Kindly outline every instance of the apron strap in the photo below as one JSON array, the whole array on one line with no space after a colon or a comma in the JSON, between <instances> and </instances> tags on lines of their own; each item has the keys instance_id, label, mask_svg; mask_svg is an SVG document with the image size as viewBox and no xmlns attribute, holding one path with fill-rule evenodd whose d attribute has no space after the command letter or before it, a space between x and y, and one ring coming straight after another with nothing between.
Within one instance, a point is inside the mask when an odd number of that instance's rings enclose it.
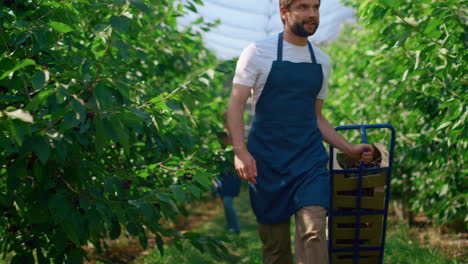
<instances>
[{"instance_id":1,"label":"apron strap","mask_svg":"<svg viewBox=\"0 0 468 264\"><path fill-rule=\"evenodd\" d=\"M281 62L282 61L283 49L283 32L281 32L278 37L277 54L277 61ZM308 40L308 46L311 57L312 63L314 63L316 64L317 62L312 46Z\"/></svg>"},{"instance_id":2,"label":"apron strap","mask_svg":"<svg viewBox=\"0 0 468 264\"><path fill-rule=\"evenodd\" d=\"M314 54L314 52L312 46L308 40L308 45L311 56L311 58L312 62L316 64L317 63L316 58Z\"/></svg>"},{"instance_id":3,"label":"apron strap","mask_svg":"<svg viewBox=\"0 0 468 264\"><path fill-rule=\"evenodd\" d=\"M277 61L281 62L282 60L283 44L283 33L282 31L279 35L278 39L277 52Z\"/></svg>"}]
</instances>

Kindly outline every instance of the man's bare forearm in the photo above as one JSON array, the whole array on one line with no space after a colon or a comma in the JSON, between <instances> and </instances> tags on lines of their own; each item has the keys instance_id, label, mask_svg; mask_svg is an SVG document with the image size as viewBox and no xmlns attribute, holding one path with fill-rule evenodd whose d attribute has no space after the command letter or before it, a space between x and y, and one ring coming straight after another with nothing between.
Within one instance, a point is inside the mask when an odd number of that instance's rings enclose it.
<instances>
[{"instance_id":1,"label":"man's bare forearm","mask_svg":"<svg viewBox=\"0 0 468 264\"><path fill-rule=\"evenodd\" d=\"M352 150L352 145L342 136L336 132L336 131L331 125L326 118L322 115L317 115L318 121L318 126L322 134L323 138L323 140L332 146L342 151L346 154L350 154Z\"/></svg>"},{"instance_id":2,"label":"man's bare forearm","mask_svg":"<svg viewBox=\"0 0 468 264\"><path fill-rule=\"evenodd\" d=\"M246 102L250 94L250 87L245 86L238 84L234 84L233 88L228 105L227 116L228 126L230 131L234 149L235 152L240 151L246 150L245 138L244 133L244 120L243 116Z\"/></svg>"},{"instance_id":3,"label":"man's bare forearm","mask_svg":"<svg viewBox=\"0 0 468 264\"><path fill-rule=\"evenodd\" d=\"M244 133L244 120L243 115L245 104L241 104L234 102L233 103L234 99L229 101L227 114L228 124L229 130L231 134L233 145L235 151L242 150L246 149Z\"/></svg>"},{"instance_id":4,"label":"man's bare forearm","mask_svg":"<svg viewBox=\"0 0 468 264\"><path fill-rule=\"evenodd\" d=\"M243 116L246 102L250 94L251 87L234 83L233 87L228 105L227 116L228 125L231 136L235 154L234 157L234 166L239 177L254 184L257 184L256 178L257 174L256 162L252 155L248 152L244 138L244 120Z\"/></svg>"}]
</instances>

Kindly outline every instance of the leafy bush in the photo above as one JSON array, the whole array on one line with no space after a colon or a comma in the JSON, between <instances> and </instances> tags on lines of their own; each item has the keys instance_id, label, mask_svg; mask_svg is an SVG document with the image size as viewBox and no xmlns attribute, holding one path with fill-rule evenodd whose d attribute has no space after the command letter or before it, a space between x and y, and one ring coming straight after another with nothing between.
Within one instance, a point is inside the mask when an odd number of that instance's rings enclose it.
<instances>
[{"instance_id":1,"label":"leafy bush","mask_svg":"<svg viewBox=\"0 0 468 264\"><path fill-rule=\"evenodd\" d=\"M105 237L116 238L125 230L146 245L145 230L154 233L158 247L162 250L163 236L189 240L199 248L225 249L218 239L191 233L181 234L163 225L162 219L169 219L179 214L179 208L207 191L220 156L220 145L214 133L220 128L221 108L226 104L220 95L223 91L223 72L230 72L233 65L229 62L219 65L216 72L217 59L204 46L200 32L214 26L200 19L185 28L178 27L177 18L189 12L195 12L200 0L188 1L185 5L176 0L117 0L104 3L92 0L64 1L5 1L0 10L0 113L0 232L6 234L0 238L2 252L16 252L12 263L34 263L34 255L40 263L81 263L84 255L82 246L91 242L98 248L100 239Z\"/></svg>"},{"instance_id":2,"label":"leafy bush","mask_svg":"<svg viewBox=\"0 0 468 264\"><path fill-rule=\"evenodd\" d=\"M328 105L332 110L331 118L335 124L364 123L390 123L396 128L397 134L396 158L392 185L394 197L401 199L415 211L422 211L442 222L458 219L466 221L467 204L465 187L468 185L466 175L468 135L466 120L468 114L466 89L467 79L466 71L468 58L466 38L467 16L467 1L445 0L432 0L410 1L397 0L359 1L350 0L345 2L357 8L359 26L345 26L338 41L332 43L328 50L333 62L333 76L330 89L334 93Z\"/></svg>"}]
</instances>

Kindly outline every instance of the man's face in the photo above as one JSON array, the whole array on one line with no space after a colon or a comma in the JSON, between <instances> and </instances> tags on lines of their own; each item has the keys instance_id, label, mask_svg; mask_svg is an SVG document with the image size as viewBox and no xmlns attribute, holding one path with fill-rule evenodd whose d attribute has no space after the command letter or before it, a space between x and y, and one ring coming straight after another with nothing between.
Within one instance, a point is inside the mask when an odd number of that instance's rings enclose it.
<instances>
[{"instance_id":1,"label":"man's face","mask_svg":"<svg viewBox=\"0 0 468 264\"><path fill-rule=\"evenodd\" d=\"M295 0L288 10L287 8L281 7L281 14L285 22L285 26L290 28L293 33L299 36L303 37L307 37L313 35L316 31L319 25L319 14L320 0Z\"/></svg>"}]
</instances>

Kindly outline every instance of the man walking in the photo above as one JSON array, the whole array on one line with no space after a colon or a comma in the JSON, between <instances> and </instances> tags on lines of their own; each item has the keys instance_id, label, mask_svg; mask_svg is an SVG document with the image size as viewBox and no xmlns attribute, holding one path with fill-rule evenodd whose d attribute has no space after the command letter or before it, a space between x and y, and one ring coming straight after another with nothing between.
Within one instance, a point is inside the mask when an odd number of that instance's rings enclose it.
<instances>
[{"instance_id":1,"label":"man walking","mask_svg":"<svg viewBox=\"0 0 468 264\"><path fill-rule=\"evenodd\" d=\"M228 125L231 132L235 154L235 167L239 178L249 181L250 198L252 207L257 219L260 237L263 245L263 263L268 264L293 264L290 236L290 217L295 214L296 228L295 236L296 254L296 262L303 264L321 264L328 263L328 254L325 233L325 221L329 198L329 174L327 170L327 156L322 140L341 150L352 158L368 161L372 158L373 152L372 146L365 144L352 145L336 132L321 113L323 102L327 94L327 82L330 71L330 61L326 55L308 42L308 37L314 34L319 25L319 14L320 0L280 0L280 12L284 27L284 31L273 38L250 44L242 53L237 64L228 110ZM252 104L255 116L248 138L248 145L245 144L243 110L252 90Z\"/></svg>"}]
</instances>

